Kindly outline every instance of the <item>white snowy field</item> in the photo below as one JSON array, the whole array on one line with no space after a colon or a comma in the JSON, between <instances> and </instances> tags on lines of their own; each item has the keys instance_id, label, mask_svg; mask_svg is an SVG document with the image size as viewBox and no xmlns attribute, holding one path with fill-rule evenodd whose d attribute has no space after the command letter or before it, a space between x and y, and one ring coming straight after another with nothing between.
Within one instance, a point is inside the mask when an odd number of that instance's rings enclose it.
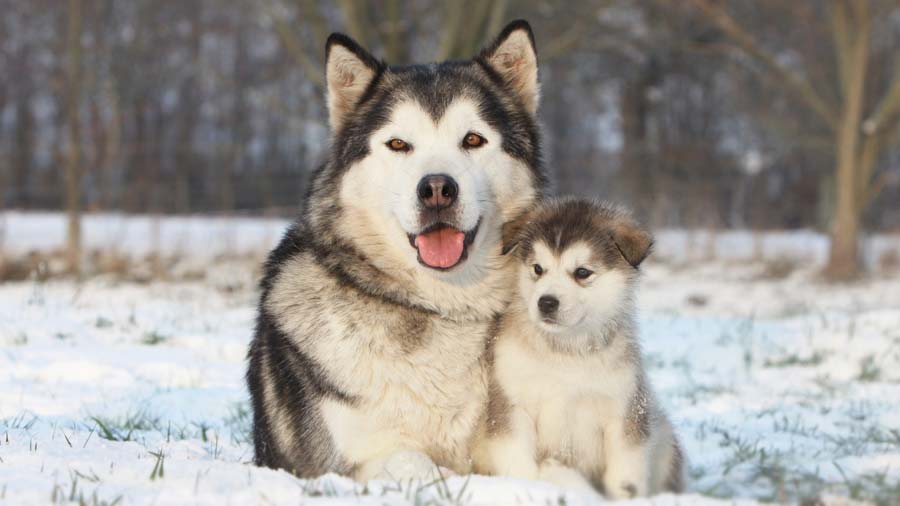
<instances>
[{"instance_id":1,"label":"white snowy field","mask_svg":"<svg viewBox=\"0 0 900 506\"><path fill-rule=\"evenodd\" d=\"M284 221L186 218L153 219L106 215L90 217L85 224L88 246L141 256L159 250L204 273L181 281L130 282L112 274L93 276L81 282L56 278L0 283L0 504L570 504L591 504L594 500L562 491L548 484L484 477L453 477L438 483L356 483L333 474L314 480L299 480L286 473L252 467L247 396L243 381L245 352L252 330L259 260L285 227ZM811 232L770 234L757 243L747 232L717 236L714 261L684 262L710 253L708 248L685 246L706 240L683 231L658 233L657 255L646 264L640 297L641 329L650 376L682 439L689 461L689 494L629 502L633 504L752 504L758 501L793 502L823 498L825 504L849 504L844 497L879 504L900 504L900 273L879 273L850 285L826 285L814 274L823 257L821 237ZM1 213L2 249L9 256L54 249L62 243L61 215ZM900 240L884 236L868 244L871 260L900 247ZM752 262L754 244L761 244L766 262ZM217 258L234 252L246 256L244 260Z\"/></svg>"}]
</instances>

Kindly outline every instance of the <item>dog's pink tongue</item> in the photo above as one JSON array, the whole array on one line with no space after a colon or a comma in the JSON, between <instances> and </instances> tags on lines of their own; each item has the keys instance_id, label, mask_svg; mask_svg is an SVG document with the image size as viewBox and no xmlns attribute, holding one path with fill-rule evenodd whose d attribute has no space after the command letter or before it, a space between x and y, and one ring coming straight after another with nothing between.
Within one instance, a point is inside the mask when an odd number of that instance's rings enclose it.
<instances>
[{"instance_id":1,"label":"dog's pink tongue","mask_svg":"<svg viewBox=\"0 0 900 506\"><path fill-rule=\"evenodd\" d=\"M465 235L461 232L451 227L446 227L424 234L417 235L415 242L418 249L420 258L428 265L432 267L443 268L451 267L459 262L463 252Z\"/></svg>"}]
</instances>

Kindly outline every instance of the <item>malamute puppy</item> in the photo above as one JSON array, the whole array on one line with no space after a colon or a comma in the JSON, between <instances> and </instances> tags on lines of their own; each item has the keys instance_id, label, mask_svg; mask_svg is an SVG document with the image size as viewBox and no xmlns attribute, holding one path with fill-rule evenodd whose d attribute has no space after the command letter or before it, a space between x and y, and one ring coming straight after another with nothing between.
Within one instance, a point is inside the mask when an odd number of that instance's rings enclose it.
<instances>
[{"instance_id":1,"label":"malamute puppy","mask_svg":"<svg viewBox=\"0 0 900 506\"><path fill-rule=\"evenodd\" d=\"M506 27L494 43L472 60L400 67L386 66L345 35L333 34L326 43L327 104L332 134L329 160L314 174L302 216L290 229L266 262L255 335L250 347L247 377L254 413L255 462L309 477L335 471L361 480L427 478L439 465L460 474L470 470L470 445L486 404L487 382L484 352L495 318L508 304L512 273L502 252L501 230L540 197L545 178L541 172L536 112L538 100L537 61L530 26L521 20Z\"/></svg>"},{"instance_id":2,"label":"malamute puppy","mask_svg":"<svg viewBox=\"0 0 900 506\"><path fill-rule=\"evenodd\" d=\"M493 344L493 370L487 421L476 455L476 467L482 472L533 479L539 478L576 488L589 489L588 481L612 498L644 496L662 491L682 490L682 454L672 428L656 401L642 367L640 347L635 333L633 297L640 264L648 254L652 243L651 235L641 229L620 208L571 198L544 203L527 219L518 234L514 254L519 263L518 294L502 318Z\"/></svg>"}]
</instances>

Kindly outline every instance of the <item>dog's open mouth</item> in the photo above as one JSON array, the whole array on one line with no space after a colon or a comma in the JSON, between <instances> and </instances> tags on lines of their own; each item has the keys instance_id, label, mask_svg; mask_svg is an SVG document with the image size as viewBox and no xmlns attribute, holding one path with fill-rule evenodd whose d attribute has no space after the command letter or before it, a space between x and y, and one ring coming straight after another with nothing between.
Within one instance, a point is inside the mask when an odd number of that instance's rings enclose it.
<instances>
[{"instance_id":1,"label":"dog's open mouth","mask_svg":"<svg viewBox=\"0 0 900 506\"><path fill-rule=\"evenodd\" d=\"M445 223L440 223L429 226L417 234L408 234L410 245L418 251L418 260L421 264L430 268L441 270L448 270L463 262L468 256L468 247L474 242L480 223L466 233Z\"/></svg>"}]
</instances>

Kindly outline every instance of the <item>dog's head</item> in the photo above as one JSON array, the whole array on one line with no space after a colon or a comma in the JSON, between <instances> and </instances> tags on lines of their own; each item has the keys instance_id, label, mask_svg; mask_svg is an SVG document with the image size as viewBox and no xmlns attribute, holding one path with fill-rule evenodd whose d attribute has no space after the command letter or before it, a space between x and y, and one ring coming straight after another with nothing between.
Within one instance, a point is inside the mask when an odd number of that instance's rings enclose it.
<instances>
[{"instance_id":1,"label":"dog's head","mask_svg":"<svg viewBox=\"0 0 900 506\"><path fill-rule=\"evenodd\" d=\"M536 209L523 223L515 240L514 253L519 262L519 282L520 300L530 319L548 338L563 348L579 348L598 338L603 338L605 333L630 306L638 267L649 253L652 243L651 235L642 229L620 208L583 199L568 198L547 202Z\"/></svg>"},{"instance_id":2,"label":"dog's head","mask_svg":"<svg viewBox=\"0 0 900 506\"><path fill-rule=\"evenodd\" d=\"M327 42L326 74L328 109L332 132L332 152L328 165L316 176L311 193L313 219L330 219L340 238L349 242L371 261L382 261L382 270L396 267L422 270L443 280L468 279L480 275L500 250L500 228L534 202L545 182L539 167L539 143L535 115L538 102L537 63L531 28L521 20L508 25L493 44L469 61L395 67L379 62L349 37L333 34Z\"/></svg>"}]
</instances>

